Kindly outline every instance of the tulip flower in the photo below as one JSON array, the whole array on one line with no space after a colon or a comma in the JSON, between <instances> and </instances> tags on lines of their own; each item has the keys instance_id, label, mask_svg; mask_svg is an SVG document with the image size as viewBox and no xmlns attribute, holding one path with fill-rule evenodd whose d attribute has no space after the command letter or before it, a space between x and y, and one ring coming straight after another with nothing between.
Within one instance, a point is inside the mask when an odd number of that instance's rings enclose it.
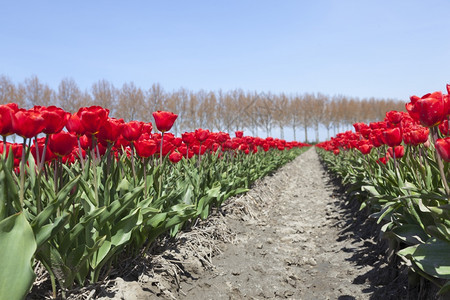
<instances>
[{"instance_id":1,"label":"tulip flower","mask_svg":"<svg viewBox=\"0 0 450 300\"><path fill-rule=\"evenodd\" d=\"M197 140L201 143L207 140L210 134L209 130L205 130L200 128L196 130L195 131L195 136Z\"/></svg>"},{"instance_id":2,"label":"tulip flower","mask_svg":"<svg viewBox=\"0 0 450 300\"><path fill-rule=\"evenodd\" d=\"M35 107L35 110L38 110L41 114L45 121L45 127L42 131L46 134L52 134L60 132L63 129L71 115L60 108L55 106L50 106L48 107Z\"/></svg>"},{"instance_id":3,"label":"tulip flower","mask_svg":"<svg viewBox=\"0 0 450 300\"><path fill-rule=\"evenodd\" d=\"M42 132L45 127L45 120L39 112L33 110L29 110L19 109L12 117L12 125L14 133L15 133L24 138L31 138L37 135Z\"/></svg>"},{"instance_id":4,"label":"tulip flower","mask_svg":"<svg viewBox=\"0 0 450 300\"><path fill-rule=\"evenodd\" d=\"M140 157L145 158L149 157L155 154L157 150L157 144L154 140L148 139L149 140L145 140L139 139L141 140L137 140L134 144L136 151L136 152Z\"/></svg>"},{"instance_id":5,"label":"tulip flower","mask_svg":"<svg viewBox=\"0 0 450 300\"><path fill-rule=\"evenodd\" d=\"M182 140L185 144L190 145L194 143L195 143L196 139L195 137L195 133L191 132L186 132L182 134Z\"/></svg>"},{"instance_id":6,"label":"tulip flower","mask_svg":"<svg viewBox=\"0 0 450 300\"><path fill-rule=\"evenodd\" d=\"M424 95L423 97L415 101L412 108L409 110L411 117L416 118L418 114L418 119L423 126L428 127L433 127L439 125L445 118L448 112L448 105L446 100L441 92L435 92L433 93Z\"/></svg>"},{"instance_id":7,"label":"tulip flower","mask_svg":"<svg viewBox=\"0 0 450 300\"><path fill-rule=\"evenodd\" d=\"M131 142L138 140L142 133L144 123L139 121L131 121L129 122L124 124L123 127L122 132L122 136L127 140Z\"/></svg>"},{"instance_id":8,"label":"tulip flower","mask_svg":"<svg viewBox=\"0 0 450 300\"><path fill-rule=\"evenodd\" d=\"M77 139L76 136L68 132L62 131L61 132L54 134L51 135L49 139L49 147L51 151L51 152L60 157L70 154L77 143Z\"/></svg>"},{"instance_id":9,"label":"tulip flower","mask_svg":"<svg viewBox=\"0 0 450 300\"><path fill-rule=\"evenodd\" d=\"M10 103L5 105L0 105L0 135L5 136L7 136L13 134L12 116L18 109L17 104Z\"/></svg>"},{"instance_id":10,"label":"tulip flower","mask_svg":"<svg viewBox=\"0 0 450 300\"><path fill-rule=\"evenodd\" d=\"M98 134L98 139L102 142L107 146L108 142L110 144L114 144L122 133L124 126L125 128L123 119L107 118L100 128L100 130Z\"/></svg>"},{"instance_id":11,"label":"tulip flower","mask_svg":"<svg viewBox=\"0 0 450 300\"><path fill-rule=\"evenodd\" d=\"M382 157L377 160L378 165L379 164L383 164L386 165L389 160L389 156L385 156L387 157Z\"/></svg>"},{"instance_id":12,"label":"tulip flower","mask_svg":"<svg viewBox=\"0 0 450 300\"><path fill-rule=\"evenodd\" d=\"M392 147L388 148L388 153L391 157L395 157L396 159L401 158L404 156L405 152L404 146L401 145L393 148Z\"/></svg>"},{"instance_id":13,"label":"tulip flower","mask_svg":"<svg viewBox=\"0 0 450 300\"><path fill-rule=\"evenodd\" d=\"M374 146L368 143L363 143L362 145L358 146L358 150L363 154L366 155L370 153L373 147Z\"/></svg>"},{"instance_id":14,"label":"tulip flower","mask_svg":"<svg viewBox=\"0 0 450 300\"><path fill-rule=\"evenodd\" d=\"M449 123L447 119L445 120L439 125L439 129L441 133L445 136L449 136L450 134L450 132Z\"/></svg>"},{"instance_id":15,"label":"tulip flower","mask_svg":"<svg viewBox=\"0 0 450 300\"><path fill-rule=\"evenodd\" d=\"M402 113L397 111L388 111L390 112L386 112L386 119L391 123L395 125L399 124L402 121L403 117Z\"/></svg>"},{"instance_id":16,"label":"tulip flower","mask_svg":"<svg viewBox=\"0 0 450 300\"><path fill-rule=\"evenodd\" d=\"M175 114L171 112L165 111L156 111L158 112L153 112L153 116L155 121L155 124L158 130L164 133L165 132L170 130L178 116L178 115Z\"/></svg>"},{"instance_id":17,"label":"tulip flower","mask_svg":"<svg viewBox=\"0 0 450 300\"><path fill-rule=\"evenodd\" d=\"M80 137L86 133L86 131L84 127L81 122L79 114L75 113L68 118L66 125L67 130L72 133L78 135L76 136Z\"/></svg>"},{"instance_id":18,"label":"tulip flower","mask_svg":"<svg viewBox=\"0 0 450 300\"><path fill-rule=\"evenodd\" d=\"M235 131L235 134L236 138L242 138L243 137L243 133L245 132L241 131Z\"/></svg>"},{"instance_id":19,"label":"tulip flower","mask_svg":"<svg viewBox=\"0 0 450 300\"><path fill-rule=\"evenodd\" d=\"M417 145L425 143L428 139L429 135L429 129L427 128L421 127L410 131L410 140L412 145Z\"/></svg>"},{"instance_id":20,"label":"tulip flower","mask_svg":"<svg viewBox=\"0 0 450 300\"><path fill-rule=\"evenodd\" d=\"M435 143L435 147L437 151L443 160L447 162L450 162L450 137L446 137L446 138L437 139L437 140Z\"/></svg>"},{"instance_id":21,"label":"tulip flower","mask_svg":"<svg viewBox=\"0 0 450 300\"><path fill-rule=\"evenodd\" d=\"M172 152L169 156L169 160L173 163L177 163L183 158L182 154L179 153L174 151L175 152Z\"/></svg>"},{"instance_id":22,"label":"tulip flower","mask_svg":"<svg viewBox=\"0 0 450 300\"><path fill-rule=\"evenodd\" d=\"M391 147L399 146L401 144L402 140L402 134L401 129L397 127L398 128L387 129L383 132L383 136L386 143L388 145Z\"/></svg>"},{"instance_id":23,"label":"tulip flower","mask_svg":"<svg viewBox=\"0 0 450 300\"><path fill-rule=\"evenodd\" d=\"M89 107L82 107L78 112L81 123L86 131L86 133L93 135L97 135L100 129L100 128L107 119L109 114L109 110L98 106L93 106Z\"/></svg>"}]
</instances>

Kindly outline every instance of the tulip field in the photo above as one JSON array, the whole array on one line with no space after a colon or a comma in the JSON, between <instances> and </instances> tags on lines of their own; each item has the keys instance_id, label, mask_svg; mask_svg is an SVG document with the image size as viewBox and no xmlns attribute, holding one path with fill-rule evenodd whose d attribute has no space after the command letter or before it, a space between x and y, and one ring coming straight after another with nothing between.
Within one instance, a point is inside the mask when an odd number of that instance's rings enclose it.
<instances>
[{"instance_id":1,"label":"tulip field","mask_svg":"<svg viewBox=\"0 0 450 300\"><path fill-rule=\"evenodd\" d=\"M45 107L37 106L28 110L11 103L0 106L0 134L4 137L1 145L0 186L0 299L24 299L36 278L34 271L37 265L43 266L50 276L53 297L65 297L66 292L75 287L95 283L106 278L119 257L143 255L158 237L165 234L173 236L199 218L204 219L214 210L218 209L227 198L245 192L256 179L268 174L300 154L306 144L270 138L265 139L247 136L238 130L233 138L227 133L198 129L178 137L169 132L177 118L176 114L164 111L153 112L155 126L159 133L155 133L151 122L133 121L126 123L122 120L109 117L108 109L98 106L84 107L72 114L54 106ZM24 142L10 144L7 137L13 134L22 138Z\"/></svg>"},{"instance_id":2,"label":"tulip field","mask_svg":"<svg viewBox=\"0 0 450 300\"><path fill-rule=\"evenodd\" d=\"M38 268L45 269L53 298L65 298L69 291L106 280L112 270L123 258L144 256L160 237L174 237L183 230L191 228L197 219L207 219L210 214L221 209L224 201L233 196L247 192L256 180L270 174L305 151L310 144L280 139L245 136L243 131L235 131L233 137L224 132L214 132L201 128L176 136L170 132L177 120L177 114L167 111L154 111L152 121L126 121L111 117L109 109L99 106L83 107L73 114L55 106L35 106L30 109L19 108L15 103L0 105L0 156L0 299L25 299L32 288ZM390 242L386 259L394 264L400 262L408 268L409 284L422 287L425 281L435 284L439 295L450 294L450 190L448 180L450 176L450 84L446 94L435 92L419 97L413 95L405 106L406 111L387 111L383 121L353 124L355 130L341 133L327 141L315 145L317 152L330 171L339 177L353 201L359 201L360 208L370 212L369 218L380 224L382 238ZM295 201L303 201L298 192L293 190ZM20 141L13 144L12 135ZM315 267L315 259L307 261Z\"/></svg>"},{"instance_id":3,"label":"tulip field","mask_svg":"<svg viewBox=\"0 0 450 300\"><path fill-rule=\"evenodd\" d=\"M441 92L435 92L420 97L412 96L406 106L406 112L388 111L383 121L368 124L354 123L355 132L351 131L340 133L330 140L317 145L320 155L332 171L340 177L351 195L361 201L361 209L368 208L371 213L370 218L376 219L382 226L382 237L389 240L391 260L398 256L409 268L409 284L423 284L424 279L432 282L438 287L440 295L449 294L450 287L450 190L448 186L450 154L450 132L449 128L450 102L449 95ZM450 86L447 84L447 92L450 93Z\"/></svg>"}]
</instances>

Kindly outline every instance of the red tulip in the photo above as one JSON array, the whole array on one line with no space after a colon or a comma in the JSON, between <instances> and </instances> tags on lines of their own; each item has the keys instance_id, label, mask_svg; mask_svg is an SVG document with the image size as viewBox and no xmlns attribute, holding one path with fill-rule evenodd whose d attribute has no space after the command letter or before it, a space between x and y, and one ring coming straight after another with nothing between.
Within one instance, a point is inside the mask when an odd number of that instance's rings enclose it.
<instances>
[{"instance_id":1,"label":"red tulip","mask_svg":"<svg viewBox=\"0 0 450 300\"><path fill-rule=\"evenodd\" d=\"M387 157L382 157L377 160L378 165L379 164L383 164L386 165L389 160L389 156L385 156Z\"/></svg>"},{"instance_id":2,"label":"red tulip","mask_svg":"<svg viewBox=\"0 0 450 300\"><path fill-rule=\"evenodd\" d=\"M372 133L369 135L369 139L371 143L373 146L378 148L378 147L382 146L382 144L377 137L378 136L374 133Z\"/></svg>"},{"instance_id":3,"label":"red tulip","mask_svg":"<svg viewBox=\"0 0 450 300\"><path fill-rule=\"evenodd\" d=\"M123 127L122 132L122 136L127 140L131 142L138 140L142 133L144 123L139 121L131 121L129 122L124 124Z\"/></svg>"},{"instance_id":4,"label":"red tulip","mask_svg":"<svg viewBox=\"0 0 450 300\"><path fill-rule=\"evenodd\" d=\"M121 134L116 141L114 147L118 149L125 148L129 146L130 146L130 142L125 139Z\"/></svg>"},{"instance_id":5,"label":"red tulip","mask_svg":"<svg viewBox=\"0 0 450 300\"><path fill-rule=\"evenodd\" d=\"M143 127L142 129L143 133L148 133L150 136L152 133L153 128L152 123L148 122L149 123L145 123L144 122Z\"/></svg>"},{"instance_id":6,"label":"red tulip","mask_svg":"<svg viewBox=\"0 0 450 300\"><path fill-rule=\"evenodd\" d=\"M219 132L217 137L217 141L222 144L223 143L230 139L230 137L228 133L220 132Z\"/></svg>"},{"instance_id":7,"label":"red tulip","mask_svg":"<svg viewBox=\"0 0 450 300\"><path fill-rule=\"evenodd\" d=\"M190 145L196 142L195 133L191 132L186 132L182 134L182 140L185 144Z\"/></svg>"},{"instance_id":8,"label":"red tulip","mask_svg":"<svg viewBox=\"0 0 450 300\"><path fill-rule=\"evenodd\" d=\"M448 120L446 119L439 125L439 129L441 133L445 136L446 136L450 135L449 126Z\"/></svg>"},{"instance_id":9,"label":"red tulip","mask_svg":"<svg viewBox=\"0 0 450 300\"><path fill-rule=\"evenodd\" d=\"M82 149L85 149L83 150L87 151L91 150L92 146L92 136L90 135L84 135L80 137L79 138L80 144Z\"/></svg>"},{"instance_id":10,"label":"red tulip","mask_svg":"<svg viewBox=\"0 0 450 300\"><path fill-rule=\"evenodd\" d=\"M444 161L449 162L450 162L450 137L446 137L446 138L437 139L435 143L435 146L436 150Z\"/></svg>"},{"instance_id":11,"label":"red tulip","mask_svg":"<svg viewBox=\"0 0 450 300\"><path fill-rule=\"evenodd\" d=\"M182 154L179 153L174 151L175 152L172 152L169 156L169 160L173 163L177 163L183 158Z\"/></svg>"},{"instance_id":12,"label":"red tulip","mask_svg":"<svg viewBox=\"0 0 450 300\"><path fill-rule=\"evenodd\" d=\"M419 120L422 125L426 127L433 127L440 124L445 118L447 114L448 106L443 96L442 92L433 92L435 93L425 95L414 104L415 110L419 115Z\"/></svg>"},{"instance_id":13,"label":"red tulip","mask_svg":"<svg viewBox=\"0 0 450 300\"><path fill-rule=\"evenodd\" d=\"M107 119L100 128L98 135L98 139L102 142L107 146L108 143L114 144L122 133L122 130L124 126L124 123L123 119L107 118Z\"/></svg>"},{"instance_id":14,"label":"red tulip","mask_svg":"<svg viewBox=\"0 0 450 300\"><path fill-rule=\"evenodd\" d=\"M154 140L148 139L149 140L144 140L140 139L140 140L135 141L134 145L137 153L140 157L149 157L155 154L157 150L157 144Z\"/></svg>"},{"instance_id":15,"label":"red tulip","mask_svg":"<svg viewBox=\"0 0 450 300\"><path fill-rule=\"evenodd\" d=\"M100 128L107 119L110 111L99 106L92 106L90 107L84 107L79 110L77 114L79 115L81 123L88 134L94 135L98 134Z\"/></svg>"},{"instance_id":16,"label":"red tulip","mask_svg":"<svg viewBox=\"0 0 450 300\"><path fill-rule=\"evenodd\" d=\"M241 131L235 131L235 136L238 138L242 138L243 137L243 133L245 132Z\"/></svg>"},{"instance_id":17,"label":"red tulip","mask_svg":"<svg viewBox=\"0 0 450 300\"><path fill-rule=\"evenodd\" d=\"M362 144L363 145L358 146L358 150L363 154L366 155L370 153L373 147L374 146L370 144L366 142Z\"/></svg>"},{"instance_id":18,"label":"red tulip","mask_svg":"<svg viewBox=\"0 0 450 300\"><path fill-rule=\"evenodd\" d=\"M190 149L188 150L187 146L184 144L182 145L177 148L178 152L180 152L184 157L191 158L194 156L194 152L191 150Z\"/></svg>"},{"instance_id":19,"label":"red tulip","mask_svg":"<svg viewBox=\"0 0 450 300\"><path fill-rule=\"evenodd\" d=\"M77 113L76 113L68 117L68 119L66 125L67 130L73 134L77 135L79 137L85 134L86 132L85 128L84 127L81 122L80 117Z\"/></svg>"},{"instance_id":20,"label":"red tulip","mask_svg":"<svg viewBox=\"0 0 450 300\"><path fill-rule=\"evenodd\" d=\"M46 134L52 134L60 132L63 129L71 115L60 108L55 106L50 106L48 107L35 107L35 110L38 110L41 114L45 121L45 127L42 131Z\"/></svg>"},{"instance_id":21,"label":"red tulip","mask_svg":"<svg viewBox=\"0 0 450 300\"><path fill-rule=\"evenodd\" d=\"M55 156L47 146L46 148L45 161L48 162L54 159L55 157ZM38 139L37 143L38 147L38 151L40 155L43 153L44 149L44 142L45 138L41 138L43 139ZM30 150L31 153L35 160L36 161L37 161L36 150L36 142L33 142L31 147Z\"/></svg>"},{"instance_id":22,"label":"red tulip","mask_svg":"<svg viewBox=\"0 0 450 300\"><path fill-rule=\"evenodd\" d=\"M76 136L68 132L62 131L61 132L54 134L51 135L49 139L49 147L52 152L56 155L62 157L71 153L73 149L77 144L77 140Z\"/></svg>"},{"instance_id":23,"label":"red tulip","mask_svg":"<svg viewBox=\"0 0 450 300\"><path fill-rule=\"evenodd\" d=\"M165 132L170 130L178 116L178 115L175 114L171 112L165 111L156 111L158 112L153 112L153 116L155 120L155 124L158 130L162 132Z\"/></svg>"},{"instance_id":24,"label":"red tulip","mask_svg":"<svg viewBox=\"0 0 450 300\"><path fill-rule=\"evenodd\" d=\"M412 130L410 132L410 140L412 145L417 145L425 143L428 139L429 133L429 129L427 128L422 127L414 130Z\"/></svg>"},{"instance_id":25,"label":"red tulip","mask_svg":"<svg viewBox=\"0 0 450 300\"><path fill-rule=\"evenodd\" d=\"M197 155L204 155L207 149L208 148L204 145L201 145L201 146L198 144L194 145L193 145L192 149L196 156Z\"/></svg>"},{"instance_id":26,"label":"red tulip","mask_svg":"<svg viewBox=\"0 0 450 300\"><path fill-rule=\"evenodd\" d=\"M181 138L175 138L172 140L172 144L176 147L177 147L181 146L183 142Z\"/></svg>"},{"instance_id":27,"label":"red tulip","mask_svg":"<svg viewBox=\"0 0 450 300\"><path fill-rule=\"evenodd\" d=\"M386 112L386 118L390 123L395 124L399 124L402 120L403 116L401 112L395 111L388 111L390 112Z\"/></svg>"},{"instance_id":28,"label":"red tulip","mask_svg":"<svg viewBox=\"0 0 450 300\"><path fill-rule=\"evenodd\" d=\"M210 133L209 130L205 130L200 128L196 130L195 131L195 136L197 140L201 143L207 140L209 136Z\"/></svg>"},{"instance_id":29,"label":"red tulip","mask_svg":"<svg viewBox=\"0 0 450 300\"><path fill-rule=\"evenodd\" d=\"M383 133L384 139L387 145L391 146L389 147L394 147L400 145L402 141L402 133L400 128L394 128L390 129L386 129Z\"/></svg>"},{"instance_id":30,"label":"red tulip","mask_svg":"<svg viewBox=\"0 0 450 300\"><path fill-rule=\"evenodd\" d=\"M39 112L33 110L29 110L19 109L13 116L12 114L12 119L13 131L20 136L26 138L31 138L42 132L45 126L45 120Z\"/></svg>"},{"instance_id":31,"label":"red tulip","mask_svg":"<svg viewBox=\"0 0 450 300\"><path fill-rule=\"evenodd\" d=\"M392 147L388 148L388 152L390 156L390 157L394 157L394 152L395 154L395 158L398 159L403 157L405 153L405 151L404 146L401 145L399 146L394 147L394 151Z\"/></svg>"},{"instance_id":32,"label":"red tulip","mask_svg":"<svg viewBox=\"0 0 450 300\"><path fill-rule=\"evenodd\" d=\"M7 136L13 134L12 115L19 110L18 109L17 104L13 103L11 103L4 105L0 105L0 135L5 136Z\"/></svg>"}]
</instances>

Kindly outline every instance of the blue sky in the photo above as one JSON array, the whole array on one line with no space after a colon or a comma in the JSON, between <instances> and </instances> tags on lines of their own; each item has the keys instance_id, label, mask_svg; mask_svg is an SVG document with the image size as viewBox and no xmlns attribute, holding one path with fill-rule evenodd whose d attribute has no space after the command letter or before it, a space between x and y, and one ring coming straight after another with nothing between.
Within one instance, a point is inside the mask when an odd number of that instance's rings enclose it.
<instances>
[{"instance_id":1,"label":"blue sky","mask_svg":"<svg viewBox=\"0 0 450 300\"><path fill-rule=\"evenodd\" d=\"M395 98L406 101L411 94L421 95L437 90L445 90L445 84L450 82L450 1L439 0L417 1L349 1L345 0L333 1L263 1L82 1L19 1L0 1L0 74L7 75L17 84L33 74L55 89L63 77L71 77L84 89L89 89L94 82L104 78L120 88L123 83L131 81L145 89L158 82L168 91L183 87L193 90L228 90L238 88L259 92L290 93L319 92L331 95L338 94L360 97Z\"/></svg>"}]
</instances>

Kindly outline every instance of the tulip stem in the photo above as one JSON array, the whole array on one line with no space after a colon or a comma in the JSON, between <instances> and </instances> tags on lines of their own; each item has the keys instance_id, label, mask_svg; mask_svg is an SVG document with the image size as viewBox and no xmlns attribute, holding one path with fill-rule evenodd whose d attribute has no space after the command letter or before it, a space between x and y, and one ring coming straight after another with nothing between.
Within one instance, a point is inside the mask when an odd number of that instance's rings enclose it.
<instances>
[{"instance_id":1,"label":"tulip stem","mask_svg":"<svg viewBox=\"0 0 450 300\"><path fill-rule=\"evenodd\" d=\"M450 189L448 185L444 171L444 168L442 160L440 155L436 149L435 150L435 157L438 164L439 169L441 177L442 182L444 186L444 187L448 200L450 200ZM436 126L431 128L433 143L435 146L435 143L438 137L438 130Z\"/></svg>"},{"instance_id":2,"label":"tulip stem","mask_svg":"<svg viewBox=\"0 0 450 300\"><path fill-rule=\"evenodd\" d=\"M3 140L3 152L2 157L5 161L7 148L6 136L4 135L2 136Z\"/></svg>"},{"instance_id":3,"label":"tulip stem","mask_svg":"<svg viewBox=\"0 0 450 300\"><path fill-rule=\"evenodd\" d=\"M200 142L198 157L198 167L200 167L201 161L201 156L202 142Z\"/></svg>"},{"instance_id":4,"label":"tulip stem","mask_svg":"<svg viewBox=\"0 0 450 300\"><path fill-rule=\"evenodd\" d=\"M57 159L55 160L54 161L54 187L55 195L56 195L58 191L57 192L58 187L56 186L58 186L57 182L58 174L58 159Z\"/></svg>"},{"instance_id":5,"label":"tulip stem","mask_svg":"<svg viewBox=\"0 0 450 300\"><path fill-rule=\"evenodd\" d=\"M22 155L20 171L20 191L19 195L20 205L20 211L24 210L23 209L24 196L25 180L25 164L26 144L26 139L24 136L24 139L22 149Z\"/></svg>"},{"instance_id":6,"label":"tulip stem","mask_svg":"<svg viewBox=\"0 0 450 300\"><path fill-rule=\"evenodd\" d=\"M82 150L79 136L77 136L79 155L82 167L83 171L84 169L84 160L82 154Z\"/></svg>"},{"instance_id":7,"label":"tulip stem","mask_svg":"<svg viewBox=\"0 0 450 300\"><path fill-rule=\"evenodd\" d=\"M43 150L42 156L40 160L39 169L39 173L42 169L45 161L47 148L48 146L49 136L47 133L46 137Z\"/></svg>"},{"instance_id":8,"label":"tulip stem","mask_svg":"<svg viewBox=\"0 0 450 300\"><path fill-rule=\"evenodd\" d=\"M398 176L398 170L396 158L395 151L395 147L396 146L392 147L393 156L394 166L395 171Z\"/></svg>"},{"instance_id":9,"label":"tulip stem","mask_svg":"<svg viewBox=\"0 0 450 300\"><path fill-rule=\"evenodd\" d=\"M97 140L95 136L96 135L92 135L92 146L91 151L93 170L94 184L94 188L96 205L98 208L99 203L98 184L97 177L98 179L97 168L97 163L101 162L100 161L100 157L96 157L97 144Z\"/></svg>"},{"instance_id":10,"label":"tulip stem","mask_svg":"<svg viewBox=\"0 0 450 300\"><path fill-rule=\"evenodd\" d=\"M36 156L36 165L38 168L39 171L40 169L39 170L40 164L40 156L38 143L37 139L37 135L36 134L34 141L35 148L36 154L35 152Z\"/></svg>"},{"instance_id":11,"label":"tulip stem","mask_svg":"<svg viewBox=\"0 0 450 300\"><path fill-rule=\"evenodd\" d=\"M146 166L148 163L148 159L142 158L143 170L144 186L144 198L148 197L147 196L147 171Z\"/></svg>"},{"instance_id":12,"label":"tulip stem","mask_svg":"<svg viewBox=\"0 0 450 300\"><path fill-rule=\"evenodd\" d=\"M133 141L131 144L130 142L131 154L131 162L133 175L134 181L135 186L136 184L136 174L135 167L134 154L135 150L134 152L134 146Z\"/></svg>"},{"instance_id":13,"label":"tulip stem","mask_svg":"<svg viewBox=\"0 0 450 300\"><path fill-rule=\"evenodd\" d=\"M161 197L162 189L162 184L163 176L162 167L163 159L162 161L163 144L164 131L163 130L161 135L160 152L160 172L159 185L159 189L158 193L159 197Z\"/></svg>"},{"instance_id":14,"label":"tulip stem","mask_svg":"<svg viewBox=\"0 0 450 300\"><path fill-rule=\"evenodd\" d=\"M163 142L164 132L162 132L161 135L160 151L160 165L162 165L162 156L163 146Z\"/></svg>"}]
</instances>

